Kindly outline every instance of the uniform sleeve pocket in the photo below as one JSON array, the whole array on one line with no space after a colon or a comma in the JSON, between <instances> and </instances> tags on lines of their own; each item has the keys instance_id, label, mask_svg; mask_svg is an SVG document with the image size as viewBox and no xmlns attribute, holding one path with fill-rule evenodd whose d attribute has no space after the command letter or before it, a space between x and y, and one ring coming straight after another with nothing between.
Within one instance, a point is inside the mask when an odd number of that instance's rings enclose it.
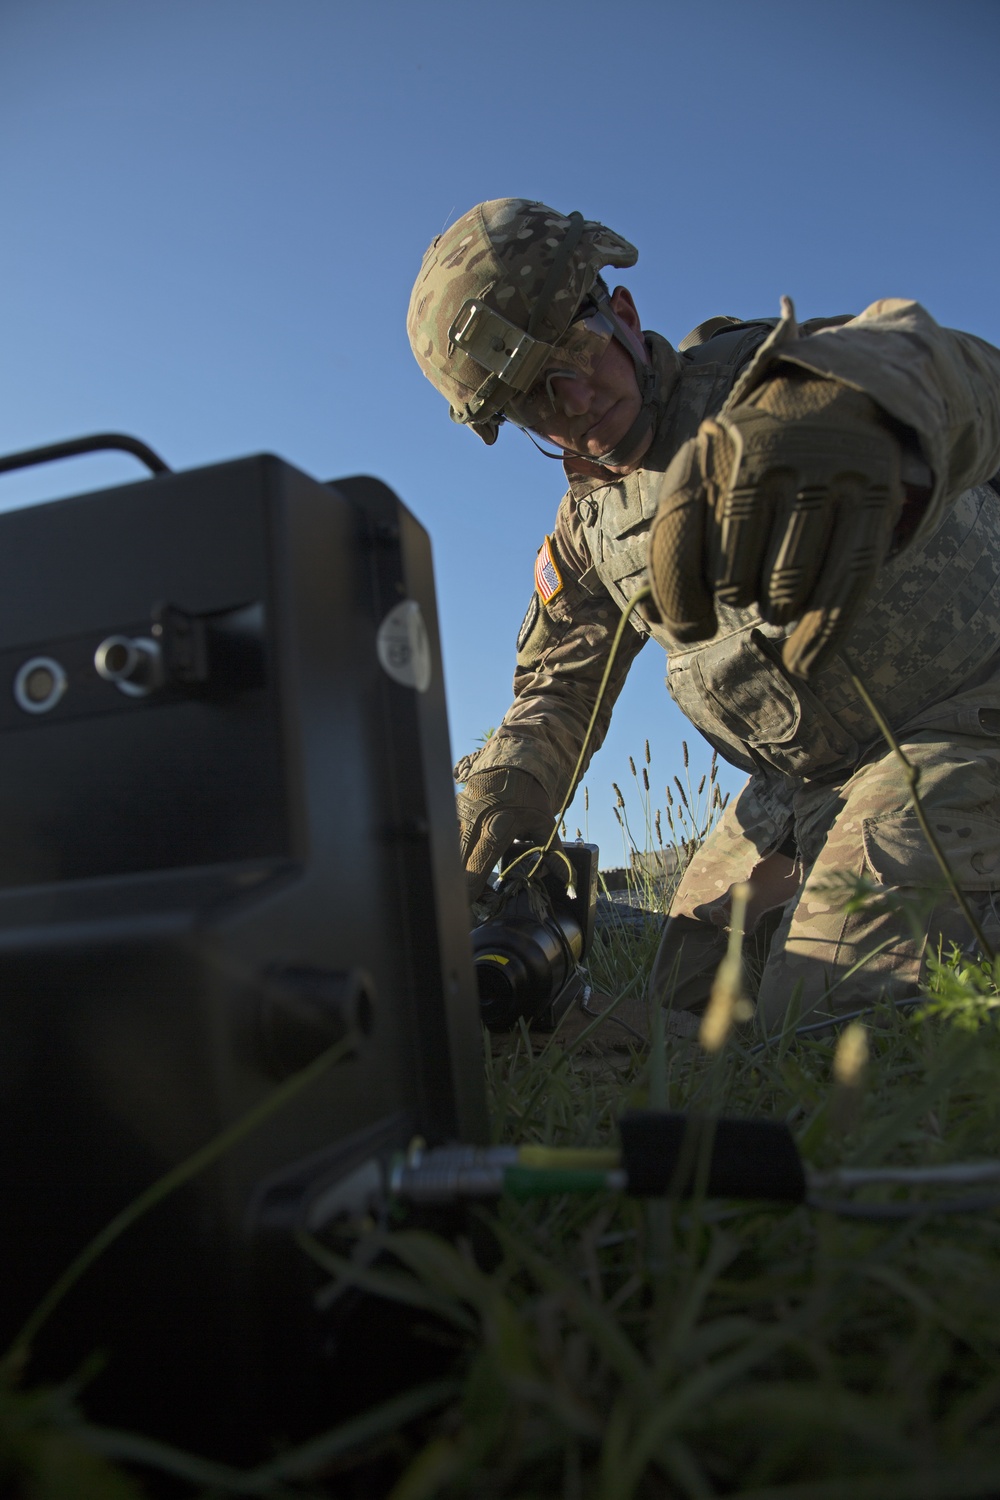
<instances>
[{"instance_id":1,"label":"uniform sleeve pocket","mask_svg":"<svg viewBox=\"0 0 1000 1500\"><path fill-rule=\"evenodd\" d=\"M537 665L551 645L557 641L563 632L562 628L551 620L548 611L535 591L532 596L517 636L517 667L529 670Z\"/></svg>"}]
</instances>

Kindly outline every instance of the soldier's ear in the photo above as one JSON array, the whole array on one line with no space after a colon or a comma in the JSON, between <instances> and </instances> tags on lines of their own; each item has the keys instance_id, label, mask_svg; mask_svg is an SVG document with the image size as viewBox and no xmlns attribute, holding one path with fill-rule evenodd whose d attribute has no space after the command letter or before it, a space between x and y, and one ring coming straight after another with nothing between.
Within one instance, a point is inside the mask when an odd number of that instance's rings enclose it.
<instances>
[{"instance_id":1,"label":"soldier's ear","mask_svg":"<svg viewBox=\"0 0 1000 1500\"><path fill-rule=\"evenodd\" d=\"M649 364L649 356L642 334L641 320L630 292L623 285L615 288L610 300L612 308L626 332L632 345L634 355L641 363Z\"/></svg>"},{"instance_id":2,"label":"soldier's ear","mask_svg":"<svg viewBox=\"0 0 1000 1500\"><path fill-rule=\"evenodd\" d=\"M611 306L624 325L636 334L641 335L642 329L641 321L634 301L631 294L625 286L617 286L611 296Z\"/></svg>"}]
</instances>

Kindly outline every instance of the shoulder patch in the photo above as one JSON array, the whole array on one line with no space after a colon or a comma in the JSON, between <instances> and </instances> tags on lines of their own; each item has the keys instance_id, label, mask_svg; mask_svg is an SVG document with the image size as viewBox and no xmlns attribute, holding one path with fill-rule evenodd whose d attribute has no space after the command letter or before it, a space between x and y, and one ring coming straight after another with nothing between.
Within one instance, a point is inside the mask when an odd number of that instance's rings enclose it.
<instances>
[{"instance_id":1,"label":"shoulder patch","mask_svg":"<svg viewBox=\"0 0 1000 1500\"><path fill-rule=\"evenodd\" d=\"M538 593L533 592L525 615L517 635L516 647L517 651L521 652L537 620L540 608Z\"/></svg>"},{"instance_id":2,"label":"shoulder patch","mask_svg":"<svg viewBox=\"0 0 1000 1500\"><path fill-rule=\"evenodd\" d=\"M563 580L554 560L550 536L546 536L542 546L537 555L535 565L535 584L537 592L543 603L548 604L563 588Z\"/></svg>"}]
</instances>

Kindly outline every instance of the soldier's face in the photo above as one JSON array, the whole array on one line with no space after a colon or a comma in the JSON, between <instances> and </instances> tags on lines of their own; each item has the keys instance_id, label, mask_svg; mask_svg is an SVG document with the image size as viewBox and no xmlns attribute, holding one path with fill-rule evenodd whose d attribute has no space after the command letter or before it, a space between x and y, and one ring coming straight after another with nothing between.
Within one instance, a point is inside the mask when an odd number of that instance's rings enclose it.
<instances>
[{"instance_id":1,"label":"soldier's face","mask_svg":"<svg viewBox=\"0 0 1000 1500\"><path fill-rule=\"evenodd\" d=\"M627 432L641 410L641 399L632 357L617 339L612 339L592 374L586 375L568 372L554 375L548 383L552 398L542 420L534 428L538 435L570 455L582 458L598 458L614 449ZM630 293L620 286L611 297L611 304L644 362L648 362L648 353L641 335L641 323ZM626 474L638 467L652 440L651 430L642 439L627 463L605 467L605 473Z\"/></svg>"}]
</instances>

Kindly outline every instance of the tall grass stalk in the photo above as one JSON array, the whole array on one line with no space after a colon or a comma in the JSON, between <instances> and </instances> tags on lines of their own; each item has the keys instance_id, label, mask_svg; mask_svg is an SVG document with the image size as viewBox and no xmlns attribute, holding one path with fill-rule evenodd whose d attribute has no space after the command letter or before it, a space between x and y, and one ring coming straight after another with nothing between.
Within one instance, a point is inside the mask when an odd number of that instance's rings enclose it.
<instances>
[{"instance_id":1,"label":"tall grass stalk","mask_svg":"<svg viewBox=\"0 0 1000 1500\"><path fill-rule=\"evenodd\" d=\"M703 1199L648 1204L610 1194L500 1203L478 1210L497 1248L493 1265L478 1264L467 1244L408 1229L368 1236L354 1259L313 1246L334 1287L357 1284L443 1318L459 1348L452 1380L415 1389L412 1402L380 1409L367 1425L337 1424L310 1444L246 1475L201 1469L129 1436L86 1427L70 1407L47 1414L48 1425L106 1466L82 1500L133 1500L148 1477L167 1471L177 1495L247 1494L332 1500L705 1500L729 1495L751 1500L954 1500L1000 1494L1000 1214L985 1195L978 1211L938 1214L933 1190L899 1181L858 1187L849 1206L863 1214L895 1205L900 1219L844 1217L836 1205L784 1207ZM519 1143L613 1145L618 1116L631 1105L786 1120L811 1167L931 1166L1000 1157L1000 1004L992 963L952 952L932 963L925 1006L915 1014L885 1004L864 1020L864 1033L798 1033L794 1002L781 1032L764 1043L731 1024L714 1052L655 1027L650 1047L591 1056L587 1037L539 1049L523 1030L487 1061L494 1138ZM612 995L642 986L656 936L626 931L594 952L595 984ZM666 807L696 831L706 791L692 774Z\"/></svg>"}]
</instances>

